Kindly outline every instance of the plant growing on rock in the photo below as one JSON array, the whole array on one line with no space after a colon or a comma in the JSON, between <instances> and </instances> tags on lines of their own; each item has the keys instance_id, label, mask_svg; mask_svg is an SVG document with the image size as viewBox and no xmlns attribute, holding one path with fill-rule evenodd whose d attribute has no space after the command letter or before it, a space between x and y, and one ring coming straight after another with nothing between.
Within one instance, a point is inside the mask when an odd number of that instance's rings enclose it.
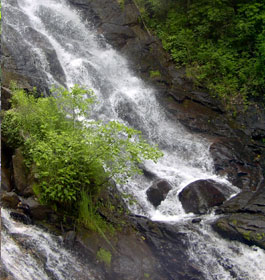
<instances>
[{"instance_id":1,"label":"plant growing on rock","mask_svg":"<svg viewBox=\"0 0 265 280\"><path fill-rule=\"evenodd\" d=\"M105 122L89 120L89 115L95 100L94 92L76 85L69 91L63 88L52 88L53 96L37 98L21 89L13 89L12 108L3 115L2 133L14 148L21 147L25 158L26 164L32 171L39 185L34 188L38 190L38 195L41 202L65 209L75 213L85 208L80 204L84 203L84 193L89 194L90 208L95 206L102 188L106 187L110 178L114 179L119 183L124 183L129 177L141 172L138 166L145 159L156 160L163 155L155 146L151 146L141 137L141 132L128 127L116 121ZM86 217L82 217L85 211L81 211L81 220L86 221Z\"/></svg>"}]
</instances>

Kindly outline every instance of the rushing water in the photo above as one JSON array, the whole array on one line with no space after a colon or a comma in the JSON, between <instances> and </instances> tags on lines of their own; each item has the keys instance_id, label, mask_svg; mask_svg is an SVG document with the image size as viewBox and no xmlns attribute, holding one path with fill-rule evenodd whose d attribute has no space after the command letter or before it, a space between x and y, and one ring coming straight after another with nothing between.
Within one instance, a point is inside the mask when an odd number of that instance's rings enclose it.
<instances>
[{"instance_id":1,"label":"rushing water","mask_svg":"<svg viewBox=\"0 0 265 280\"><path fill-rule=\"evenodd\" d=\"M120 186L120 191L131 194L138 202L131 207L132 212L147 216L155 220L183 223L190 215L185 214L178 197L178 193L189 183L199 179L213 179L228 185L229 189L227 196L235 194L238 190L225 179L214 174L212 161L209 151L209 143L205 140L188 132L178 123L169 119L156 99L157 92L152 88L148 86L129 69L127 60L105 42L103 38L97 34L90 22L83 22L79 14L67 5L67 0L16 0L9 1L5 0L3 4L5 25L9 25L26 38L29 25L43 35L56 52L59 61L66 76L66 85L70 87L77 83L93 89L98 97L100 102L96 107L92 117L108 120L114 119L141 130L149 142L158 144L165 156L156 164L149 162L145 162L145 168L155 173L158 177L168 180L173 186L165 201L156 209L146 200L146 190L152 183L149 179L141 177L134 178L125 186ZM249 248L246 246L221 240L212 232L206 222L190 231L190 258L200 266L202 266L207 279L233 279L231 275L227 276L223 269L224 265L220 264L221 260L231 265L239 272L241 279L264 279L265 271L265 255L262 250ZM37 42L29 41L28 46L36 58L36 63L47 75L49 84L57 83L51 72L51 67L43 50ZM4 234L4 251L10 262L5 265L10 266L13 257L22 253L9 234ZM252 267L249 275L245 266ZM34 268L35 266L34 260L28 259ZM259 264L258 259L263 260L263 264ZM17 225L11 225L14 230ZM239 257L233 260L235 256ZM10 224L5 227L9 228Z\"/></svg>"},{"instance_id":2,"label":"rushing water","mask_svg":"<svg viewBox=\"0 0 265 280\"><path fill-rule=\"evenodd\" d=\"M78 279L90 280L103 279L86 263L81 263L78 258L64 248L62 238L51 235L37 227L26 225L16 222L9 218L9 212L2 208L2 221L3 225L2 232L2 245L1 256L3 265L14 278L18 280L46 280L50 279L55 280L69 279L73 280Z\"/></svg>"}]
</instances>

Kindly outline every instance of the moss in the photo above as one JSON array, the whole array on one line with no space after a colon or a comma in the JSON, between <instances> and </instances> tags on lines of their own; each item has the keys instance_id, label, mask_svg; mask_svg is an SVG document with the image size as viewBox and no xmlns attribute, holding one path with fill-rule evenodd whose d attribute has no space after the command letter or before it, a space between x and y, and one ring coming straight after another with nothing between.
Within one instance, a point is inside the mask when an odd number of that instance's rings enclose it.
<instances>
[{"instance_id":1,"label":"moss","mask_svg":"<svg viewBox=\"0 0 265 280\"><path fill-rule=\"evenodd\" d=\"M256 233L256 240L260 241L264 239L265 235L264 233Z\"/></svg>"},{"instance_id":2,"label":"moss","mask_svg":"<svg viewBox=\"0 0 265 280\"><path fill-rule=\"evenodd\" d=\"M102 262L107 266L109 267L111 263L112 256L111 252L102 248L101 247L97 253L97 259Z\"/></svg>"},{"instance_id":3,"label":"moss","mask_svg":"<svg viewBox=\"0 0 265 280\"><path fill-rule=\"evenodd\" d=\"M247 231L243 233L243 237L247 240L249 241L252 240L251 233L251 231Z\"/></svg>"},{"instance_id":4,"label":"moss","mask_svg":"<svg viewBox=\"0 0 265 280\"><path fill-rule=\"evenodd\" d=\"M222 230L225 230L226 228L222 221L220 221L217 223L217 227Z\"/></svg>"},{"instance_id":5,"label":"moss","mask_svg":"<svg viewBox=\"0 0 265 280\"><path fill-rule=\"evenodd\" d=\"M122 10L123 9L124 9L125 4L125 0L117 0Z\"/></svg>"},{"instance_id":6,"label":"moss","mask_svg":"<svg viewBox=\"0 0 265 280\"><path fill-rule=\"evenodd\" d=\"M160 71L158 70L151 70L149 73L151 78L154 78L162 76L161 75Z\"/></svg>"},{"instance_id":7,"label":"moss","mask_svg":"<svg viewBox=\"0 0 265 280\"><path fill-rule=\"evenodd\" d=\"M144 273L144 277L148 279L150 278L150 274L148 273Z\"/></svg>"}]
</instances>

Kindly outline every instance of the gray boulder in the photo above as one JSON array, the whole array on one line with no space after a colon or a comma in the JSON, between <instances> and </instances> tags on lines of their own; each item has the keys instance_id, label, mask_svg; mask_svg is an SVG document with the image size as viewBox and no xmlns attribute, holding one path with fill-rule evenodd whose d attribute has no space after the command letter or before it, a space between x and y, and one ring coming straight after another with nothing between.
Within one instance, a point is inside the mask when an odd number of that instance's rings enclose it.
<instances>
[{"instance_id":1,"label":"gray boulder","mask_svg":"<svg viewBox=\"0 0 265 280\"><path fill-rule=\"evenodd\" d=\"M226 199L224 194L219 190L226 187L221 184L216 182L212 180L199 180L194 182L193 182L187 186L179 193L179 198L186 213L191 212L198 214L205 214L211 208L215 206L221 205Z\"/></svg>"},{"instance_id":2,"label":"gray boulder","mask_svg":"<svg viewBox=\"0 0 265 280\"><path fill-rule=\"evenodd\" d=\"M160 204L166 197L168 193L172 188L172 187L166 180L160 179L156 181L155 181L151 187L146 192L148 200L156 207L160 205Z\"/></svg>"}]
</instances>

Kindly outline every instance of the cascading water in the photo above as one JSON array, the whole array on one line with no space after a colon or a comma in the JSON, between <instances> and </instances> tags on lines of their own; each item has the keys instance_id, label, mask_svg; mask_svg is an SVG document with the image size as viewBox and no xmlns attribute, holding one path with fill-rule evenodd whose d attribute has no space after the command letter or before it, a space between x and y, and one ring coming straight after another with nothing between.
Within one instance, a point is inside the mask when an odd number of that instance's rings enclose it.
<instances>
[{"instance_id":1,"label":"cascading water","mask_svg":"<svg viewBox=\"0 0 265 280\"><path fill-rule=\"evenodd\" d=\"M2 231L2 248L1 252L2 264L15 279L24 280L46 280L51 279L55 280L70 279L83 279L85 280L102 279L88 264L81 263L76 257L65 249L64 250L63 239L49 234L37 227L24 225L9 218L9 214L7 210L3 209L1 210L3 226Z\"/></svg>"},{"instance_id":2,"label":"cascading water","mask_svg":"<svg viewBox=\"0 0 265 280\"><path fill-rule=\"evenodd\" d=\"M142 177L133 178L126 186L120 186L120 191L131 194L138 202L129 208L135 213L146 216L152 219L183 224L191 215L185 214L177 195L187 184L199 179L212 179L226 184L230 188L227 197L239 191L225 179L214 174L212 160L209 153L209 143L204 139L189 133L178 123L169 119L156 99L156 91L148 86L130 71L127 61L98 35L90 23L82 21L78 13L68 6L66 0L17 0L17 5L11 1L3 3L5 23L17 31L23 37L27 38L27 28L31 27L43 36L56 52L59 61L66 77L66 85L70 87L75 84L81 84L94 90L100 102L96 106L92 117L104 120L110 120L114 119L141 130L149 142L156 143L164 153L164 157L156 164L149 162L145 162L145 169L150 170L158 177L168 180L174 187L169 193L165 201L156 209L146 200L146 190L150 185L150 180ZM190 259L202 266L207 279L233 279L223 271L223 261L232 264L240 277L235 279L262 279L265 274L265 265L259 265L254 261L249 263L248 258L254 257L261 260L265 263L265 253L259 249L254 250L246 246L221 240L207 226L206 222L194 227L193 230L187 229L190 234ZM51 66L39 44L30 39L27 43L36 57L36 63L47 75L49 85L56 83L58 79L53 77ZM3 246L16 246L7 235ZM207 258L200 257L195 253L200 249ZM251 273L245 268L246 264L253 268ZM215 268L207 266L207 259ZM238 256L240 261L232 260ZM220 245L220 250L216 248L216 244ZM20 254L19 248L17 250L15 254ZM7 247L4 253L9 254ZM9 224L5 226L9 228Z\"/></svg>"}]
</instances>

